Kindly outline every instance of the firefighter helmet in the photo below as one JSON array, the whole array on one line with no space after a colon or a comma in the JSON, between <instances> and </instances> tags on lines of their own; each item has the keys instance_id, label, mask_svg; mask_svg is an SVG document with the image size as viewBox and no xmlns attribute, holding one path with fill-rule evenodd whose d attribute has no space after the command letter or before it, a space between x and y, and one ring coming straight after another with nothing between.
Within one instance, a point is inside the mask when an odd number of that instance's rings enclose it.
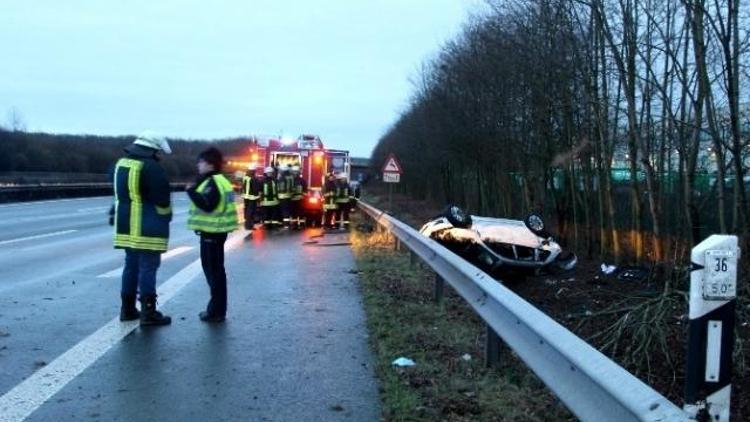
<instances>
[{"instance_id":1,"label":"firefighter helmet","mask_svg":"<svg viewBox=\"0 0 750 422\"><path fill-rule=\"evenodd\" d=\"M134 144L162 151L166 154L171 154L171 149L166 138L160 135L155 132L150 130L146 130L138 135L134 142Z\"/></svg>"},{"instance_id":2,"label":"firefighter helmet","mask_svg":"<svg viewBox=\"0 0 750 422\"><path fill-rule=\"evenodd\" d=\"M266 167L264 171L264 174L273 174L274 170L273 167L272 167L268 166L270 167Z\"/></svg>"},{"instance_id":3,"label":"firefighter helmet","mask_svg":"<svg viewBox=\"0 0 750 422\"><path fill-rule=\"evenodd\" d=\"M297 173L301 172L300 171L300 167L297 165L295 165L291 167L291 171Z\"/></svg>"}]
</instances>

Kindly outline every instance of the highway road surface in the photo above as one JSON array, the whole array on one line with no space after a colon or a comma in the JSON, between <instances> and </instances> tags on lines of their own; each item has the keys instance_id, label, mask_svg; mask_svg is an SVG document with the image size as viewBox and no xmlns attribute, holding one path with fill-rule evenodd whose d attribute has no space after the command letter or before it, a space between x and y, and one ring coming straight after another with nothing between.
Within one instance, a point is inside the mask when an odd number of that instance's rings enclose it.
<instances>
[{"instance_id":1,"label":"highway road surface","mask_svg":"<svg viewBox=\"0 0 750 422\"><path fill-rule=\"evenodd\" d=\"M124 252L112 248L112 228L107 225L108 197L0 204L0 421L300 421L374 421L380 418L377 383L374 378L363 311L351 251L347 246L321 247L303 242L317 232L258 232L252 240L243 240L243 231L234 232L227 243L226 261L229 291L229 311L225 324L205 324L196 317L208 301L208 289L200 267L197 236L186 228L188 202L185 193L173 193L174 212L169 250L163 257L157 279L160 309L173 318L172 326L139 328L137 322L118 321L120 278Z\"/></svg>"}]
</instances>

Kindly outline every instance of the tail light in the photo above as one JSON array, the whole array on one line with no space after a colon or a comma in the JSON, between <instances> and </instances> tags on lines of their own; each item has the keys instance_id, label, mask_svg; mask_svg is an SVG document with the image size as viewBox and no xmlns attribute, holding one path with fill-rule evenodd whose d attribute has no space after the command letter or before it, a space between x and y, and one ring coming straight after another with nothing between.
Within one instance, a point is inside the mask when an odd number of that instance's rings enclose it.
<instances>
[{"instance_id":1,"label":"tail light","mask_svg":"<svg viewBox=\"0 0 750 422\"><path fill-rule=\"evenodd\" d=\"M317 204L319 202L319 198L315 197L312 197L308 198L309 203L313 204Z\"/></svg>"}]
</instances>

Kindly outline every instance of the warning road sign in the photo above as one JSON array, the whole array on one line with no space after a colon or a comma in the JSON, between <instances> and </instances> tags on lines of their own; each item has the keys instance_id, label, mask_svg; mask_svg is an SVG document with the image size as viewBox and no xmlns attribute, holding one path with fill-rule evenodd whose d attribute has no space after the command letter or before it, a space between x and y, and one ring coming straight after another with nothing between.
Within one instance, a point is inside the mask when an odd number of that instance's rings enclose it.
<instances>
[{"instance_id":1,"label":"warning road sign","mask_svg":"<svg viewBox=\"0 0 750 422\"><path fill-rule=\"evenodd\" d=\"M402 168L395 155L391 153L386 160L381 172L386 173L393 173L402 174L403 172Z\"/></svg>"}]
</instances>

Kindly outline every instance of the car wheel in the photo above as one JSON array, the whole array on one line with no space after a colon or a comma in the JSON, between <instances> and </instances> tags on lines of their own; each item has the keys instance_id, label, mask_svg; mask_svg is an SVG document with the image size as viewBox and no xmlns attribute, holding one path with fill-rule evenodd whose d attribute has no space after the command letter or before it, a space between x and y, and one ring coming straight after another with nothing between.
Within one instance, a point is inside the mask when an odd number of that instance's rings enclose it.
<instances>
[{"instance_id":1,"label":"car wheel","mask_svg":"<svg viewBox=\"0 0 750 422\"><path fill-rule=\"evenodd\" d=\"M546 233L546 227L544 222L542 218L539 214L531 213L524 218L524 223L528 229L538 236L545 237Z\"/></svg>"},{"instance_id":2,"label":"car wheel","mask_svg":"<svg viewBox=\"0 0 750 422\"><path fill-rule=\"evenodd\" d=\"M462 228L466 228L470 227L472 223L471 216L467 214L459 207L455 205L450 205L444 210L443 214L451 224L455 227Z\"/></svg>"}]
</instances>

